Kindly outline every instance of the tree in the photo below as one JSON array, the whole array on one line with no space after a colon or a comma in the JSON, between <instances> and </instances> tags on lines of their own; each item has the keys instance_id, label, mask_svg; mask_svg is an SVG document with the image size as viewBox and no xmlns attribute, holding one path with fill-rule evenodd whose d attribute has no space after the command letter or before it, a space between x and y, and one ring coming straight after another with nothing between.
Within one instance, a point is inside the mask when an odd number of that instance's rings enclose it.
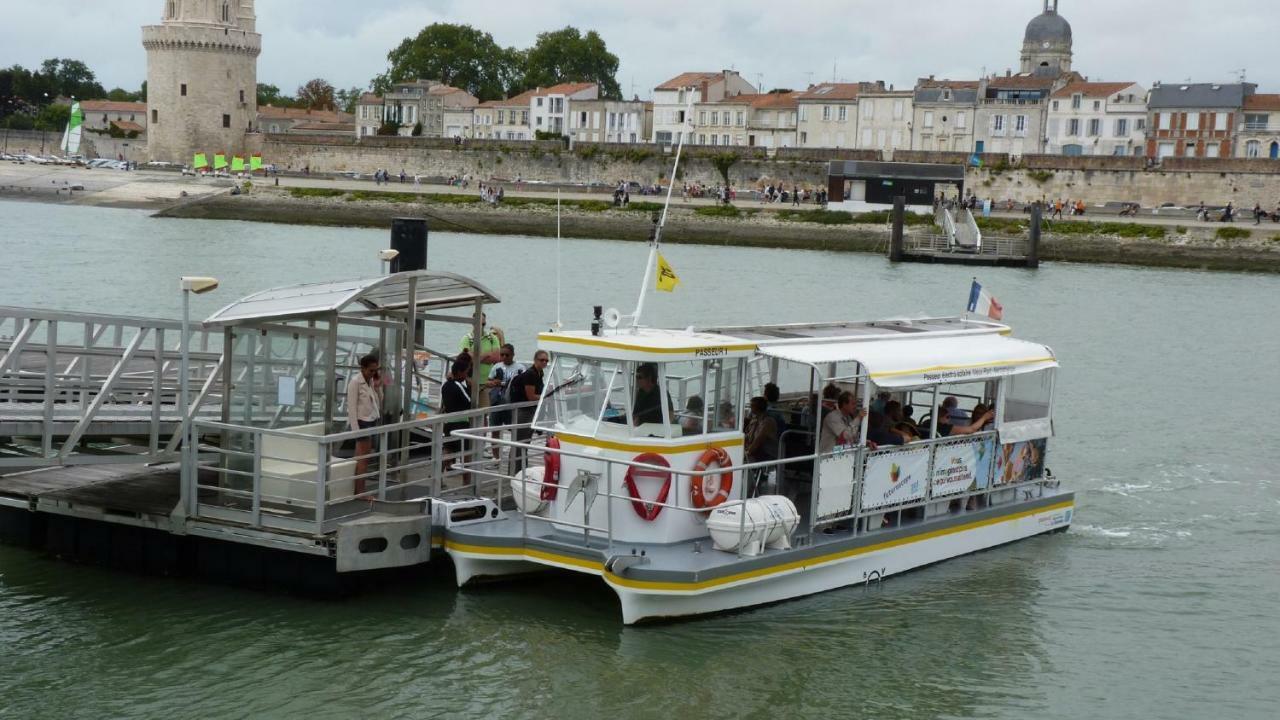
<instances>
[{"instance_id":1,"label":"tree","mask_svg":"<svg viewBox=\"0 0 1280 720\"><path fill-rule=\"evenodd\" d=\"M46 82L54 89L54 94L78 98L99 98L106 94L104 88L97 82L94 74L83 61L53 58L45 60L42 64L40 74L46 78Z\"/></svg>"},{"instance_id":2,"label":"tree","mask_svg":"<svg viewBox=\"0 0 1280 720\"><path fill-rule=\"evenodd\" d=\"M720 174L724 182L726 188L731 187L730 176L730 170L738 162L740 158L738 154L733 152L723 152L715 155L710 158L712 165Z\"/></svg>"},{"instance_id":3,"label":"tree","mask_svg":"<svg viewBox=\"0 0 1280 720\"><path fill-rule=\"evenodd\" d=\"M569 26L560 30L538 34L535 46L525 53L525 73L522 79L521 88L545 87L566 82L595 82L599 87L600 98L621 99L621 90L616 78L619 65L618 57L609 52L603 38L593 30L584 35L576 28Z\"/></svg>"},{"instance_id":4,"label":"tree","mask_svg":"<svg viewBox=\"0 0 1280 720\"><path fill-rule=\"evenodd\" d=\"M421 122L416 122L411 131L411 135L414 137L420 137L423 132L423 126Z\"/></svg>"},{"instance_id":5,"label":"tree","mask_svg":"<svg viewBox=\"0 0 1280 720\"><path fill-rule=\"evenodd\" d=\"M353 87L348 90L337 90L335 97L337 108L344 113L354 114L356 105L363 94L363 90L357 87Z\"/></svg>"},{"instance_id":6,"label":"tree","mask_svg":"<svg viewBox=\"0 0 1280 720\"><path fill-rule=\"evenodd\" d=\"M514 88L517 75L517 52L498 45L491 35L466 25L435 23L425 28L414 37L407 38L388 54L390 69L372 81L376 92L386 93L394 83L422 79L434 79L465 90L482 100L502 99Z\"/></svg>"},{"instance_id":7,"label":"tree","mask_svg":"<svg viewBox=\"0 0 1280 720\"><path fill-rule=\"evenodd\" d=\"M259 83L257 86L257 105L262 106L270 105L277 107L290 107L294 106L295 102L292 98L282 95L279 87L269 84Z\"/></svg>"},{"instance_id":8,"label":"tree","mask_svg":"<svg viewBox=\"0 0 1280 720\"><path fill-rule=\"evenodd\" d=\"M380 136L395 136L399 134L400 124L393 120L384 120L377 133Z\"/></svg>"},{"instance_id":9,"label":"tree","mask_svg":"<svg viewBox=\"0 0 1280 720\"><path fill-rule=\"evenodd\" d=\"M35 120L34 126L35 130L50 131L62 131L67 124L70 116L70 106L59 104L50 104L41 109Z\"/></svg>"},{"instance_id":10,"label":"tree","mask_svg":"<svg viewBox=\"0 0 1280 720\"><path fill-rule=\"evenodd\" d=\"M317 78L307 82L297 90L297 101L299 105L310 110L334 110L336 105L335 90L333 85L323 79Z\"/></svg>"}]
</instances>

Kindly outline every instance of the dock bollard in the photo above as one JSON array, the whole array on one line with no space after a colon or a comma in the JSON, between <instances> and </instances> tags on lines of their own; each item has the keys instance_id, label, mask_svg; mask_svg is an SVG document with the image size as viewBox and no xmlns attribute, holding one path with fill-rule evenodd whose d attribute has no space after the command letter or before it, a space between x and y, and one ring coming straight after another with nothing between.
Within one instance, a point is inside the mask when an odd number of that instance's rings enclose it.
<instances>
[{"instance_id":1,"label":"dock bollard","mask_svg":"<svg viewBox=\"0 0 1280 720\"><path fill-rule=\"evenodd\" d=\"M1042 206L1038 201L1032 205L1027 254L1025 262L1027 268L1032 269L1038 268L1039 264L1038 248L1041 238L1043 220L1042 219Z\"/></svg>"}]
</instances>

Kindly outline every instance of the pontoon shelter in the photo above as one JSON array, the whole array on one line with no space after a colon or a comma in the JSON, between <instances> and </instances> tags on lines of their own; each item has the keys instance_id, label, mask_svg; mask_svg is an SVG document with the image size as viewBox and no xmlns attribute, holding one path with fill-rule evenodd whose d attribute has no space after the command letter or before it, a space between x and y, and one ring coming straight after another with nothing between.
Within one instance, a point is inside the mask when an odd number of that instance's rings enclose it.
<instances>
[{"instance_id":1,"label":"pontoon shelter","mask_svg":"<svg viewBox=\"0 0 1280 720\"><path fill-rule=\"evenodd\" d=\"M947 195L963 194L965 167L958 165L856 161L830 161L828 175L829 209L853 212L861 212L891 209L896 197L905 197L907 210L923 214L931 214L940 186Z\"/></svg>"}]
</instances>

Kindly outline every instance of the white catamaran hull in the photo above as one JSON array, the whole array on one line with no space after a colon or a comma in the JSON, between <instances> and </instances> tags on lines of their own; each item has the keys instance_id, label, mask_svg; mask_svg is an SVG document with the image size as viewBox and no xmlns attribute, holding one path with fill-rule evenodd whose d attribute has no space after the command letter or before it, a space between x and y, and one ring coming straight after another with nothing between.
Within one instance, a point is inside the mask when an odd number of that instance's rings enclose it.
<instances>
[{"instance_id":1,"label":"white catamaran hull","mask_svg":"<svg viewBox=\"0 0 1280 720\"><path fill-rule=\"evenodd\" d=\"M934 528L925 525L911 535L887 534L882 541L871 540L854 546L834 542L827 553L809 546L776 554L764 565L707 579L693 577L664 581L644 579L624 569L612 573L601 560L516 545L499 546L460 537L445 542L460 586L478 581L556 568L600 576L619 595L624 623L707 614L773 603L858 584L876 582L891 575L1069 527L1075 504L1069 495L1058 502L969 522Z\"/></svg>"},{"instance_id":2,"label":"white catamaran hull","mask_svg":"<svg viewBox=\"0 0 1280 720\"><path fill-rule=\"evenodd\" d=\"M954 532L933 533L858 549L845 557L816 558L799 567L773 570L766 568L741 578L683 590L678 585L638 584L634 586L623 578L607 575L605 579L620 597L624 623L633 624L642 621L714 613L789 600L844 587L878 581L892 575L1050 532L1065 530L1070 525L1072 506L1063 505Z\"/></svg>"}]
</instances>

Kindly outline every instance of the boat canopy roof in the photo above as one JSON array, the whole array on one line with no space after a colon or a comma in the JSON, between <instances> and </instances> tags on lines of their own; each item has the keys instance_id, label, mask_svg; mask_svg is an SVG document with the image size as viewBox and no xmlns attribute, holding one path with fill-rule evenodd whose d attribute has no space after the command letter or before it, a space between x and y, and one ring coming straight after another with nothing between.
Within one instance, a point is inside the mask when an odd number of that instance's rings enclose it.
<instances>
[{"instance_id":1,"label":"boat canopy roof","mask_svg":"<svg viewBox=\"0 0 1280 720\"><path fill-rule=\"evenodd\" d=\"M790 343L762 346L759 352L765 356L815 366L821 371L823 365L842 362L857 362L864 366L872 382L883 388L903 388L944 383L980 381L997 377L1027 373L1057 367L1057 361L1051 349L1041 344L1016 339L997 333L938 335L925 334L887 339L847 339L800 343Z\"/></svg>"},{"instance_id":2,"label":"boat canopy roof","mask_svg":"<svg viewBox=\"0 0 1280 720\"><path fill-rule=\"evenodd\" d=\"M610 330L598 337L583 331L539 334L539 347L550 352L610 360L649 362L666 362L751 356L758 346L755 342L718 333L648 328L641 328L634 330Z\"/></svg>"},{"instance_id":3,"label":"boat canopy roof","mask_svg":"<svg viewBox=\"0 0 1280 720\"><path fill-rule=\"evenodd\" d=\"M411 282L416 281L416 308L418 312L496 303L501 302L492 292L474 280L452 273L425 270L398 273L381 277L295 285L262 291L247 296L219 310L205 321L206 325L235 325L257 322L317 319L342 313L373 311L402 311L408 308Z\"/></svg>"}]
</instances>

